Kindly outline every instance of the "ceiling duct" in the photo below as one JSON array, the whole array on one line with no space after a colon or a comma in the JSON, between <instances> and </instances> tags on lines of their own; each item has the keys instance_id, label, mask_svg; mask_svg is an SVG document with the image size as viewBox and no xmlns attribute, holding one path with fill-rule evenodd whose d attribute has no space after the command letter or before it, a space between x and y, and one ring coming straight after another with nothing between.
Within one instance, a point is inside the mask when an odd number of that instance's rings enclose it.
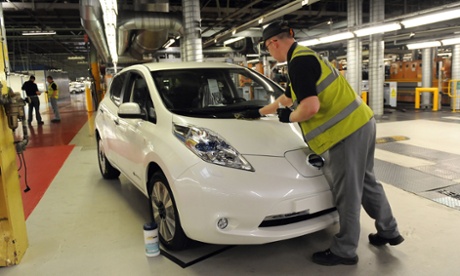
<instances>
[{"instance_id":1,"label":"ceiling duct","mask_svg":"<svg viewBox=\"0 0 460 276\"><path fill-rule=\"evenodd\" d=\"M102 11L99 0L80 0L80 12L81 24L85 30L89 37L92 43L95 47L98 53L106 64L109 60L109 52L108 47L105 36L104 30L104 26L102 20Z\"/></svg>"},{"instance_id":2,"label":"ceiling duct","mask_svg":"<svg viewBox=\"0 0 460 276\"><path fill-rule=\"evenodd\" d=\"M158 12L124 12L118 15L117 23L118 27L117 35L118 47L117 46L118 55L122 56L128 53L133 57L140 60L147 54L151 54L160 49L169 38L170 35L177 36L183 36L183 25L179 16L176 16L170 13Z\"/></svg>"}]
</instances>

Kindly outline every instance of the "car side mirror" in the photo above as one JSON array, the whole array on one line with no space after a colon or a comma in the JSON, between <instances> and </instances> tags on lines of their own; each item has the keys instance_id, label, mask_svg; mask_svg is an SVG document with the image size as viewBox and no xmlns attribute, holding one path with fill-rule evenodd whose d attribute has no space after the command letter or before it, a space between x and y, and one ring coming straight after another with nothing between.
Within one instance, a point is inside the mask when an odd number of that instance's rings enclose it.
<instances>
[{"instance_id":1,"label":"car side mirror","mask_svg":"<svg viewBox=\"0 0 460 276\"><path fill-rule=\"evenodd\" d=\"M127 103L123 103L119 106L118 111L117 113L120 118L131 119L144 119L145 117L145 113L144 115L141 109L141 108L138 103L128 102Z\"/></svg>"},{"instance_id":2,"label":"car side mirror","mask_svg":"<svg viewBox=\"0 0 460 276\"><path fill-rule=\"evenodd\" d=\"M158 122L157 121L156 112L154 107L149 107L148 110L148 116L150 121L154 123Z\"/></svg>"}]
</instances>

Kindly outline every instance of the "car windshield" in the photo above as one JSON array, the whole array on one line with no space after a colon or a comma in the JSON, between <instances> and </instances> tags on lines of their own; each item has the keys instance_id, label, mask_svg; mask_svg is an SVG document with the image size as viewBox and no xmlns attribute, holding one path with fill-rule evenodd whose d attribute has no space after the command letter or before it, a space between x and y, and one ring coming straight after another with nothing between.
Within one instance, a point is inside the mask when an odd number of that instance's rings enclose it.
<instances>
[{"instance_id":1,"label":"car windshield","mask_svg":"<svg viewBox=\"0 0 460 276\"><path fill-rule=\"evenodd\" d=\"M257 109L269 103L284 92L282 88L267 78L258 73L246 68L234 69L219 68L205 69L188 69L156 71L152 72L152 76L162 99L166 107L172 112L176 114L196 117L219 118L233 117L235 112L250 109Z\"/></svg>"}]
</instances>

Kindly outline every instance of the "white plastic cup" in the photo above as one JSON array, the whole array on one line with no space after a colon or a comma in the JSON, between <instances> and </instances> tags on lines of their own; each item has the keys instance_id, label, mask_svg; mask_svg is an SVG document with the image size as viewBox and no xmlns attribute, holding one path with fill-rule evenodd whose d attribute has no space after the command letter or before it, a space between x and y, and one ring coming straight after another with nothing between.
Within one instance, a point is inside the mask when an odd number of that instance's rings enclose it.
<instances>
[{"instance_id":1,"label":"white plastic cup","mask_svg":"<svg viewBox=\"0 0 460 276\"><path fill-rule=\"evenodd\" d=\"M145 252L145 253L147 257L152 257L160 255L160 251L158 233L158 228L156 223L154 222L150 222L143 225L144 232Z\"/></svg>"}]
</instances>

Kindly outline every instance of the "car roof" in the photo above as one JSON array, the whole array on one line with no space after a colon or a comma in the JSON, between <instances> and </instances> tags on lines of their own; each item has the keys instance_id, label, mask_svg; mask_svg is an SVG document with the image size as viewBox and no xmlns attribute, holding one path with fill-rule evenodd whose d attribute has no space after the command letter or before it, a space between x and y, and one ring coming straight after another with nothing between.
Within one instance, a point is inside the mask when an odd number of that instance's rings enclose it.
<instances>
[{"instance_id":1,"label":"car roof","mask_svg":"<svg viewBox=\"0 0 460 276\"><path fill-rule=\"evenodd\" d=\"M145 63L137 65L133 65L125 68L121 71L129 70L131 68L140 66L144 66L148 68L148 70L153 71L161 70L184 69L207 68L243 68L237 65L228 63L212 62L160 62L162 63L155 62L150 63Z\"/></svg>"}]
</instances>

